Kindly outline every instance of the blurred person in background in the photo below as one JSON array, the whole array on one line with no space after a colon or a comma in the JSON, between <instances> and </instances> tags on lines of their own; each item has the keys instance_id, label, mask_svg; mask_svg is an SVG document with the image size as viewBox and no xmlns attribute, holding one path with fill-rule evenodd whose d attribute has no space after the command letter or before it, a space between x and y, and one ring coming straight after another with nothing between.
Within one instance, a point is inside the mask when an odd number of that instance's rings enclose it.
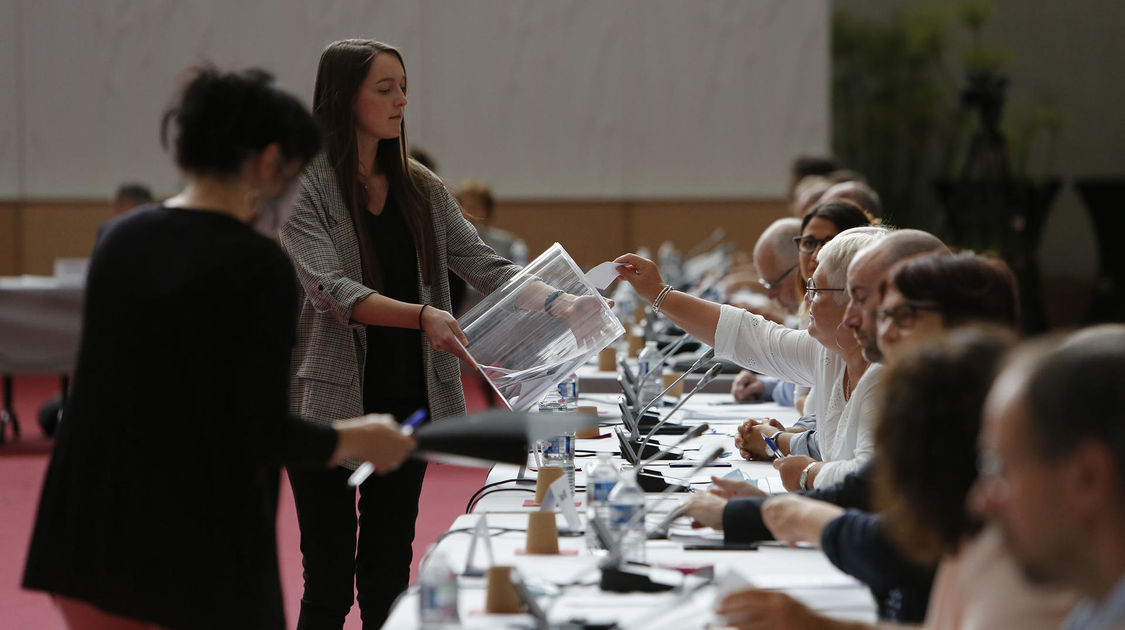
<instances>
[{"instance_id":1,"label":"blurred person in background","mask_svg":"<svg viewBox=\"0 0 1125 630\"><path fill-rule=\"evenodd\" d=\"M1061 342L1022 355L1006 370L989 393L982 443L981 470L973 502L977 512L999 524L1005 544L1025 577L1035 583L1073 588L1083 597L1062 626L1065 630L1103 630L1125 628L1125 371L1125 325L1109 324L1078 331Z\"/></svg>"}]
</instances>

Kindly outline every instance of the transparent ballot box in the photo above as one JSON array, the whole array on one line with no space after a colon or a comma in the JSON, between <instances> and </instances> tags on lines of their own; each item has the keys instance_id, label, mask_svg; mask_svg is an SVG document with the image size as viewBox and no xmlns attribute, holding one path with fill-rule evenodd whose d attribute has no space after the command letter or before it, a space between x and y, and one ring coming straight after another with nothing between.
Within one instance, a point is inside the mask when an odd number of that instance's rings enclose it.
<instances>
[{"instance_id":1,"label":"transparent ballot box","mask_svg":"<svg viewBox=\"0 0 1125 630\"><path fill-rule=\"evenodd\" d=\"M459 319L459 324L470 341L466 348L482 373L513 410L524 411L531 409L545 393L624 333L624 328L607 303L560 244L555 243L503 286L495 291Z\"/></svg>"}]
</instances>

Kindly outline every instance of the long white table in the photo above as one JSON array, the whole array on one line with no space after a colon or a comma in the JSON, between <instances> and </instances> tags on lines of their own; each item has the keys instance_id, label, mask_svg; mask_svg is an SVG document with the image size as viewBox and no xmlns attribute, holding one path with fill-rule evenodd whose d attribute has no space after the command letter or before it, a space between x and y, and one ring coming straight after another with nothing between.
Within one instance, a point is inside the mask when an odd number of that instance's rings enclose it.
<instances>
[{"instance_id":1,"label":"long white table","mask_svg":"<svg viewBox=\"0 0 1125 630\"><path fill-rule=\"evenodd\" d=\"M721 540L721 532L692 529L685 518L675 523L670 533L673 540L650 540L646 546L647 563L660 567L714 565L715 584L669 571L662 573L667 580L683 580L684 588L662 593L609 593L599 590L598 554L587 551L584 536L559 537L561 556L523 555L528 513L538 508L526 504L534 494L534 460L529 456L528 466L496 465L490 471L486 486L471 513L459 517L431 551L443 554L457 570L464 568L475 528L482 516L487 519L494 564L515 566L533 586L552 623L579 621L588 624L616 624L624 628L702 628L717 622L711 612L722 587L742 583L785 591L817 610L834 617L875 621L876 607L867 587L833 567L817 548L791 548L765 542L753 551L685 551L683 540ZM736 428L746 417L773 417L789 425L798 418L795 410L770 403L742 405L719 404L731 400L728 394L700 394L689 401L671 420L689 425L707 422L713 430L685 444L684 460L701 458L719 444L727 450L719 461L730 466L707 468L690 479L693 488L704 490L711 474L721 476L737 469L767 491L783 492L779 476L769 463L743 461L732 446ZM461 622L464 628L529 627L533 619L527 615L484 615L484 577L459 577ZM614 436L577 442L576 475L578 511L585 519L584 468L598 452L616 452L619 446ZM419 628L416 585L411 587L394 607L385 629ZM596 404L603 423L619 422L615 396L584 393L580 404ZM655 524L687 495L675 494L672 500L657 500L655 494L649 494L647 523ZM647 466L673 478L688 471L663 462ZM475 565L488 564L478 544ZM664 435L655 437L668 445L677 437ZM566 530L565 519L556 515L560 530ZM611 426L603 426L603 434L611 434Z\"/></svg>"}]
</instances>

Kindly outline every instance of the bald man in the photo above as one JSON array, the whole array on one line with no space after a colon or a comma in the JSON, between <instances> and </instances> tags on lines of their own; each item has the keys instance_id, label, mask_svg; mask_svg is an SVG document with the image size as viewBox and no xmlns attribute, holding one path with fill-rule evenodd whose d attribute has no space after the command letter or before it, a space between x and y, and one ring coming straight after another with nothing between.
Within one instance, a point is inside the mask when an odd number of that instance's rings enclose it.
<instances>
[{"instance_id":1,"label":"bald man","mask_svg":"<svg viewBox=\"0 0 1125 630\"><path fill-rule=\"evenodd\" d=\"M848 268L846 284L849 300L842 323L851 329L863 351L864 358L870 363L881 362L883 358L876 342L876 321L875 312L878 305L880 285L888 278L891 270L897 263L920 255L940 252L949 253L949 249L938 238L927 232L914 229L900 229L892 232L880 241L858 253Z\"/></svg>"},{"instance_id":2,"label":"bald man","mask_svg":"<svg viewBox=\"0 0 1125 630\"><path fill-rule=\"evenodd\" d=\"M781 306L784 311L784 317L755 310L759 314L792 327L796 324L796 317L803 294L799 292L796 277L799 253L793 238L800 236L801 222L795 218L789 217L776 220L759 236L753 251L753 262L759 273L759 281L769 298ZM793 406L795 389L791 383L784 383L770 377L759 377L746 370L742 370L732 383L731 393L736 401L772 400L786 406Z\"/></svg>"}]
</instances>

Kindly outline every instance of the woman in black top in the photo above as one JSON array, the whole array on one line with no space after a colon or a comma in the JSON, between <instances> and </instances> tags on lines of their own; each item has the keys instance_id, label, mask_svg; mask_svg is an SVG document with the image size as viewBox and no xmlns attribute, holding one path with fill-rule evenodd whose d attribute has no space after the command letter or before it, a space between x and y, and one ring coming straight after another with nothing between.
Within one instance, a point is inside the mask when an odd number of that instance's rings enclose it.
<instances>
[{"instance_id":1,"label":"woman in black top","mask_svg":"<svg viewBox=\"0 0 1125 630\"><path fill-rule=\"evenodd\" d=\"M320 56L312 107L325 139L325 150L312 160L301 177L301 189L294 215L281 231L281 242L294 262L304 292L294 361L293 410L322 422L367 412L388 412L400 419L423 407L435 421L465 413L457 356L469 360L461 344L468 342L451 313L448 278L450 270L484 294L492 293L520 271L484 244L440 179L408 156L404 120L408 80L401 54L390 45L356 38L331 43ZM365 629L381 627L392 603L408 583L418 498L426 467L413 461L385 479L370 478L360 486L357 512L356 491L342 485L350 473L346 468L326 471L289 471L300 523L305 583L299 629L341 628L357 591ZM571 295L541 282L532 282L521 295L520 308L566 320L578 339L599 329L599 299L594 296Z\"/></svg>"},{"instance_id":2,"label":"woman in black top","mask_svg":"<svg viewBox=\"0 0 1125 630\"><path fill-rule=\"evenodd\" d=\"M229 75L206 68L196 71L163 123L175 125L174 155L189 184L170 200L113 219L102 232L91 259L74 391L48 468L23 581L24 587L51 592L70 627L128 628L152 624L174 628L285 628L274 537L280 465L323 465L349 457L368 459L382 472L399 466L414 443L386 418L357 419L326 427L288 415L286 393L295 328L297 289L292 267L278 245L248 224L273 218L290 183L320 145L315 124L297 100L273 86L270 76L258 70Z\"/></svg>"}]
</instances>

